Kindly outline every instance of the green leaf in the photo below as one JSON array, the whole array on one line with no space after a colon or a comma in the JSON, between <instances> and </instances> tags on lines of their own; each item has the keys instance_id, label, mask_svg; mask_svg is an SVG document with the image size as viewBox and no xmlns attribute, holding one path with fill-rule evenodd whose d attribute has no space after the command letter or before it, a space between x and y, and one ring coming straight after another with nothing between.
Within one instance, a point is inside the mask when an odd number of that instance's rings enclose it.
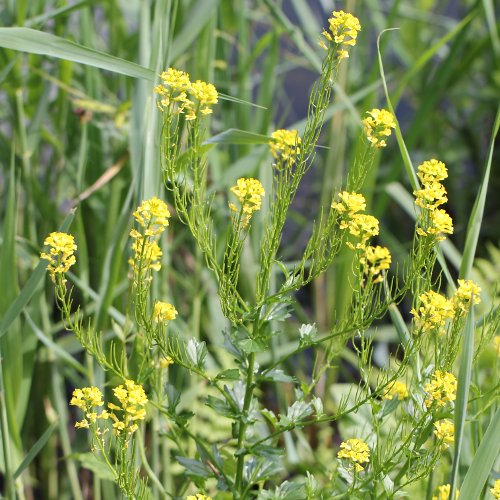
<instances>
[{"instance_id":1,"label":"green leaf","mask_svg":"<svg viewBox=\"0 0 500 500\"><path fill-rule=\"evenodd\" d=\"M264 135L233 128L231 128L204 141L204 144L230 144L237 145L246 144L244 145L253 144L268 144L271 139L271 137Z\"/></svg>"},{"instance_id":2,"label":"green leaf","mask_svg":"<svg viewBox=\"0 0 500 500\"><path fill-rule=\"evenodd\" d=\"M0 47L67 60L88 65L128 76L154 81L155 73L150 69L114 56L104 53L51 34L28 28L9 27L0 29Z\"/></svg>"},{"instance_id":3,"label":"green leaf","mask_svg":"<svg viewBox=\"0 0 500 500\"><path fill-rule=\"evenodd\" d=\"M78 454L73 455L81 464L82 467L87 469L93 472L99 479L106 480L115 481L115 477L113 473L105 461L99 458L92 453L88 453Z\"/></svg>"},{"instance_id":4,"label":"green leaf","mask_svg":"<svg viewBox=\"0 0 500 500\"><path fill-rule=\"evenodd\" d=\"M239 369L228 369L219 373L215 378L216 382L218 380L238 380L240 377L240 373Z\"/></svg>"},{"instance_id":5,"label":"green leaf","mask_svg":"<svg viewBox=\"0 0 500 500\"><path fill-rule=\"evenodd\" d=\"M208 468L208 466L197 460L186 458L187 457L175 456L176 460L186 469L186 474L193 476L207 478L212 477L214 474L212 470Z\"/></svg>"},{"instance_id":6,"label":"green leaf","mask_svg":"<svg viewBox=\"0 0 500 500\"><path fill-rule=\"evenodd\" d=\"M489 425L460 488L459 500L470 500L480 498L481 492L486 482L492 468L500 453L500 409L498 409Z\"/></svg>"},{"instance_id":7,"label":"green leaf","mask_svg":"<svg viewBox=\"0 0 500 500\"><path fill-rule=\"evenodd\" d=\"M13 475L13 479L17 479L22 473L29 465L32 461L38 454L45 445L52 434L57 427L59 423L57 420L50 425L38 440L37 440L16 470Z\"/></svg>"}]
</instances>

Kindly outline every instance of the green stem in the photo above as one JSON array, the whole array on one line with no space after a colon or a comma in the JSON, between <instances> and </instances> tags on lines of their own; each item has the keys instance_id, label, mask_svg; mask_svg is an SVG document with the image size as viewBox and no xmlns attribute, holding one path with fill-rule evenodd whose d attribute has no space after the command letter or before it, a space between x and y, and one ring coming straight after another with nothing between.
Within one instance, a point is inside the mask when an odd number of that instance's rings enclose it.
<instances>
[{"instance_id":1,"label":"green stem","mask_svg":"<svg viewBox=\"0 0 500 500\"><path fill-rule=\"evenodd\" d=\"M240 452L243 445L245 433L248 423L248 413L253 393L255 358L255 353L250 353L248 359L248 365L244 403L240 417L240 421L238 437L237 449L240 453L237 459L237 467L235 483L235 491L238 493L242 493L243 486L242 483L243 471L245 454ZM241 494L238 498L242 498Z\"/></svg>"},{"instance_id":2,"label":"green stem","mask_svg":"<svg viewBox=\"0 0 500 500\"><path fill-rule=\"evenodd\" d=\"M2 437L2 442L4 461L5 473L4 471L5 483L5 498L15 499L15 494L12 467L12 460L10 450L10 436L8 424L5 396L5 390L3 376L2 358L0 355L0 426L3 438Z\"/></svg>"}]
</instances>

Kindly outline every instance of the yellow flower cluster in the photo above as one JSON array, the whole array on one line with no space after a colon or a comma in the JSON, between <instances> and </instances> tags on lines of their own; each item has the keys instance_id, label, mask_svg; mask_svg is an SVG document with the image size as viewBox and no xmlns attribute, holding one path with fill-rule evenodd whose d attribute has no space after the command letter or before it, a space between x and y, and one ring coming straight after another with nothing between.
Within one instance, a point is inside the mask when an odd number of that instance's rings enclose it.
<instances>
[{"instance_id":1,"label":"yellow flower cluster","mask_svg":"<svg viewBox=\"0 0 500 500\"><path fill-rule=\"evenodd\" d=\"M319 44L324 50L328 50L330 46L337 50L337 56L339 60L349 57L347 50L340 47L344 46L348 47L356 44L357 35L361 28L358 18L349 13L345 13L344 11L334 11L331 18L329 18L329 31L325 30L322 33L324 39L319 40Z\"/></svg>"},{"instance_id":2,"label":"yellow flower cluster","mask_svg":"<svg viewBox=\"0 0 500 500\"><path fill-rule=\"evenodd\" d=\"M196 495L190 495L186 497L186 500L212 500L211 497L201 494L197 493Z\"/></svg>"},{"instance_id":3,"label":"yellow flower cluster","mask_svg":"<svg viewBox=\"0 0 500 500\"><path fill-rule=\"evenodd\" d=\"M117 436L125 435L127 437L137 431L138 427L137 421L144 420L146 416L145 404L149 401L142 386L131 380L125 380L125 384L114 388L113 393L120 403L121 407L112 403L108 403L108 408L114 412L110 412L109 416L113 421L113 427L114 431ZM120 412L120 418L115 412Z\"/></svg>"},{"instance_id":4,"label":"yellow flower cluster","mask_svg":"<svg viewBox=\"0 0 500 500\"><path fill-rule=\"evenodd\" d=\"M75 264L76 260L74 253L77 249L77 246L72 235L60 232L52 232L44 239L44 245L48 245L50 248L48 252L41 252L40 258L49 261L47 268L50 274L51 279L55 284L56 278L56 274L65 274L71 266Z\"/></svg>"},{"instance_id":5,"label":"yellow flower cluster","mask_svg":"<svg viewBox=\"0 0 500 500\"><path fill-rule=\"evenodd\" d=\"M458 279L459 286L454 295L453 300L456 310L460 313L466 313L470 308L472 301L474 305L481 303L479 302L481 301L480 296L481 288L475 284L472 280L468 280Z\"/></svg>"},{"instance_id":6,"label":"yellow flower cluster","mask_svg":"<svg viewBox=\"0 0 500 500\"><path fill-rule=\"evenodd\" d=\"M438 487L438 495L433 495L432 500L449 500L450 492L451 488L450 484L445 484L447 485L442 485ZM455 500L459 497L459 492L458 489L455 493Z\"/></svg>"},{"instance_id":7,"label":"yellow flower cluster","mask_svg":"<svg viewBox=\"0 0 500 500\"><path fill-rule=\"evenodd\" d=\"M381 273L384 270L389 269L392 257L388 248L379 246L367 246L364 255L360 260L361 265L363 266L364 274L370 275L373 279L373 283L377 283L383 280Z\"/></svg>"},{"instance_id":8,"label":"yellow flower cluster","mask_svg":"<svg viewBox=\"0 0 500 500\"><path fill-rule=\"evenodd\" d=\"M500 479L497 479L494 484L494 485L490 490L490 491L495 499L500 499Z\"/></svg>"},{"instance_id":9,"label":"yellow flower cluster","mask_svg":"<svg viewBox=\"0 0 500 500\"><path fill-rule=\"evenodd\" d=\"M456 378L451 372L442 372L438 370L434 372L434 373L430 382L425 385L424 389L428 396L425 401L425 404L428 408L435 403L439 407L445 406L449 402L456 400L457 382Z\"/></svg>"},{"instance_id":10,"label":"yellow flower cluster","mask_svg":"<svg viewBox=\"0 0 500 500\"><path fill-rule=\"evenodd\" d=\"M446 189L440 182L448 177L447 169L444 163L435 159L432 159L424 162L419 166L417 175L422 183L422 188L413 192L417 199L414 203L427 211L420 217L419 226L417 229L417 233L422 236L434 235L437 241L441 241L445 239L444 234L453 234L453 222L447 211L437 208L448 201Z\"/></svg>"},{"instance_id":11,"label":"yellow flower cluster","mask_svg":"<svg viewBox=\"0 0 500 500\"><path fill-rule=\"evenodd\" d=\"M283 129L274 131L271 135L272 139L269 143L271 154L278 160L277 167L281 166L283 162L292 163L293 161L300 152L301 139L298 134L297 130L288 130Z\"/></svg>"},{"instance_id":12,"label":"yellow flower cluster","mask_svg":"<svg viewBox=\"0 0 500 500\"><path fill-rule=\"evenodd\" d=\"M452 421L447 419L445 419L434 423L434 433L437 438L441 443L440 448L442 450L447 449L450 445L454 443L454 425Z\"/></svg>"},{"instance_id":13,"label":"yellow flower cluster","mask_svg":"<svg viewBox=\"0 0 500 500\"><path fill-rule=\"evenodd\" d=\"M396 128L396 122L393 114L389 110L375 108L370 111L365 112L368 116L362 120L362 122L368 140L375 148L381 148L386 146L386 140L392 133L391 129Z\"/></svg>"},{"instance_id":14,"label":"yellow flower cluster","mask_svg":"<svg viewBox=\"0 0 500 500\"><path fill-rule=\"evenodd\" d=\"M346 442L342 442L340 446L341 450L338 452L337 457L347 459L354 462L355 470L358 472L364 469L361 464L369 462L369 458L370 452L368 445L361 439L356 438L352 438L347 440Z\"/></svg>"},{"instance_id":15,"label":"yellow flower cluster","mask_svg":"<svg viewBox=\"0 0 500 500\"><path fill-rule=\"evenodd\" d=\"M159 367L163 369L165 369L169 367L170 365L174 364L174 360L169 356L165 356L165 357L160 358L159 363Z\"/></svg>"},{"instance_id":16,"label":"yellow flower cluster","mask_svg":"<svg viewBox=\"0 0 500 500\"><path fill-rule=\"evenodd\" d=\"M395 382L391 384L383 394L382 397L383 400L391 400L395 398L399 400L404 400L409 396L409 392L407 387L405 383L399 381L395 381Z\"/></svg>"},{"instance_id":17,"label":"yellow flower cluster","mask_svg":"<svg viewBox=\"0 0 500 500\"><path fill-rule=\"evenodd\" d=\"M211 106L218 102L218 94L215 85L198 80L192 83L188 73L171 68L169 68L160 75L162 83L155 87L154 90L160 97L158 103L158 107L162 110L168 110L175 113L184 113L186 120L194 120L200 116L207 115L212 113Z\"/></svg>"},{"instance_id":18,"label":"yellow flower cluster","mask_svg":"<svg viewBox=\"0 0 500 500\"><path fill-rule=\"evenodd\" d=\"M262 202L262 197L266 194L263 187L259 180L252 178L238 178L236 185L231 188L231 192L237 197L241 205L241 209L238 209L235 204L231 203L229 204L229 208L234 212L241 214L243 226L247 226L254 212L260 210Z\"/></svg>"},{"instance_id":19,"label":"yellow flower cluster","mask_svg":"<svg viewBox=\"0 0 500 500\"><path fill-rule=\"evenodd\" d=\"M156 197L154 197L149 200L143 201L139 207L133 212L133 216L140 227L140 232L135 228L131 230L130 235L134 240L131 246L134 256L129 259L129 263L132 267L136 279L140 268L143 279L147 279L146 273L150 270L158 271L161 267L160 259L163 254L156 240L169 224L170 213L165 202Z\"/></svg>"},{"instance_id":20,"label":"yellow flower cluster","mask_svg":"<svg viewBox=\"0 0 500 500\"><path fill-rule=\"evenodd\" d=\"M414 308L409 312L413 315L416 327L415 333L436 331L442 335L445 331L446 320L454 317L454 306L452 301L440 294L431 290L420 295L419 298L420 304L417 310Z\"/></svg>"},{"instance_id":21,"label":"yellow flower cluster","mask_svg":"<svg viewBox=\"0 0 500 500\"><path fill-rule=\"evenodd\" d=\"M370 215L358 213L366 208L366 202L364 196L358 193L346 191L339 193L340 202L332 202L331 207L341 215L340 229L348 229L349 233L361 241L355 245L347 241L347 245L352 249L365 249L367 241L372 237L379 234L379 220Z\"/></svg>"},{"instance_id":22,"label":"yellow flower cluster","mask_svg":"<svg viewBox=\"0 0 500 500\"><path fill-rule=\"evenodd\" d=\"M177 311L173 305L163 302L159 301L154 304L153 317L154 321L158 323L167 323L170 321L175 319L177 315Z\"/></svg>"},{"instance_id":23,"label":"yellow flower cluster","mask_svg":"<svg viewBox=\"0 0 500 500\"><path fill-rule=\"evenodd\" d=\"M80 389L76 389L73 391L72 398L70 401L70 405L76 406L82 410L84 414L84 418L80 421L76 422L75 427L78 428L89 428L90 424L95 422L98 418L103 419L107 419L109 416L108 412L105 410L98 415L94 409L104 405L102 392L96 387L92 386Z\"/></svg>"}]
</instances>

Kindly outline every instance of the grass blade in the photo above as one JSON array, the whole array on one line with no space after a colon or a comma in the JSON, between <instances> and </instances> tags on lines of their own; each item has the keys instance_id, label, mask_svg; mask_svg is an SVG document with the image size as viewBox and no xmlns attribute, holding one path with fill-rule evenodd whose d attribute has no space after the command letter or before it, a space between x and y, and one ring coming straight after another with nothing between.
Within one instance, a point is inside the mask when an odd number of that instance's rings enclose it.
<instances>
[{"instance_id":1,"label":"grass blade","mask_svg":"<svg viewBox=\"0 0 500 500\"><path fill-rule=\"evenodd\" d=\"M476 250L485 207L486 197L489 181L495 141L500 125L500 105L497 110L497 112L489 145L487 158L483 173L479 190L469 219L462 261L459 274L461 278L468 278L471 272Z\"/></svg>"},{"instance_id":2,"label":"grass blade","mask_svg":"<svg viewBox=\"0 0 500 500\"><path fill-rule=\"evenodd\" d=\"M470 467L468 470L460 489L459 500L468 500L480 498L481 492L486 482L492 468L500 453L500 409L498 409L488 427Z\"/></svg>"},{"instance_id":3,"label":"grass blade","mask_svg":"<svg viewBox=\"0 0 500 500\"><path fill-rule=\"evenodd\" d=\"M457 395L455 407L455 420L454 424L455 434L455 442L453 463L450 484L451 485L450 498L455 498L455 492L458 488L458 471L463 440L465 422L467 411L469 392L471 380L472 364L474 349L474 307L471 305L465 326L459 372ZM473 303L471 298L471 304Z\"/></svg>"},{"instance_id":4,"label":"grass blade","mask_svg":"<svg viewBox=\"0 0 500 500\"><path fill-rule=\"evenodd\" d=\"M230 144L234 145L249 144L268 144L271 139L269 136L264 135L233 128L232 128L207 139L203 144Z\"/></svg>"},{"instance_id":5,"label":"grass blade","mask_svg":"<svg viewBox=\"0 0 500 500\"><path fill-rule=\"evenodd\" d=\"M58 425L58 421L55 421L50 425L42 435L36 442L30 450L17 469L13 475L14 480L18 478L22 473L29 465L38 454L45 445Z\"/></svg>"}]
</instances>

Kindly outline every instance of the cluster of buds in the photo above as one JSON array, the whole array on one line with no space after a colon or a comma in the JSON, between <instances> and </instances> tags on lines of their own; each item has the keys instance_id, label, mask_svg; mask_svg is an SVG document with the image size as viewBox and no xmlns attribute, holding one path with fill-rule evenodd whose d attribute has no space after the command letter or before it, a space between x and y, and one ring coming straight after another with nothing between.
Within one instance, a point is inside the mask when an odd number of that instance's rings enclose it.
<instances>
[{"instance_id":1,"label":"cluster of buds","mask_svg":"<svg viewBox=\"0 0 500 500\"><path fill-rule=\"evenodd\" d=\"M322 32L323 37L319 42L320 47L327 51L332 50L340 61L341 60L349 57L347 49L356 44L358 32L362 29L358 18L349 13L342 11L334 11L329 19L329 29Z\"/></svg>"},{"instance_id":2,"label":"cluster of buds","mask_svg":"<svg viewBox=\"0 0 500 500\"><path fill-rule=\"evenodd\" d=\"M231 188L231 192L237 197L240 204L240 209L233 203L229 203L230 210L238 215L238 221L241 221L243 227L249 226L248 225L254 212L261 209L262 199L265 194L264 188L263 187L259 180L252 178L238 178L236 185Z\"/></svg>"}]
</instances>

